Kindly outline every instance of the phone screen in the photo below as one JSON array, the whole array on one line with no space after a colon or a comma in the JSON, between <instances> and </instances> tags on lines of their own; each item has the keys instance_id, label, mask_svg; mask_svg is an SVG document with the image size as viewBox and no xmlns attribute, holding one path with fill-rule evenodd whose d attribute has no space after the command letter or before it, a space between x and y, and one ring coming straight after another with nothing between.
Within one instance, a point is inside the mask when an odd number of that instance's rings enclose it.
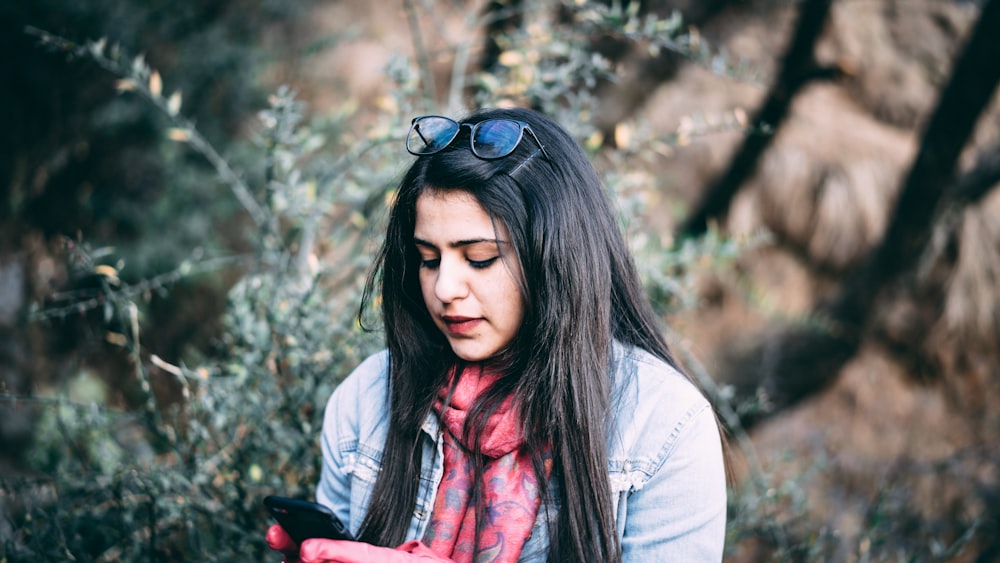
<instances>
[{"instance_id":1,"label":"phone screen","mask_svg":"<svg viewBox=\"0 0 1000 563\"><path fill-rule=\"evenodd\" d=\"M274 496L269 496L264 499L263 503L273 517L296 543L300 544L307 539L314 538L322 538L340 540L354 540L353 536L346 527L334 514L330 509L317 503L284 497Z\"/></svg>"}]
</instances>

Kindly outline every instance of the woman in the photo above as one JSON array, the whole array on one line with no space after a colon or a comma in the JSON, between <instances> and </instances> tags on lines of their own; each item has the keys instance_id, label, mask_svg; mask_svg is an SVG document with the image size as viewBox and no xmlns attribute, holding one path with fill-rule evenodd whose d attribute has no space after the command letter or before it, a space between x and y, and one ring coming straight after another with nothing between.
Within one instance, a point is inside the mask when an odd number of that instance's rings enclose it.
<instances>
[{"instance_id":1,"label":"woman","mask_svg":"<svg viewBox=\"0 0 1000 563\"><path fill-rule=\"evenodd\" d=\"M334 392L327 407L322 437L323 467L316 499L333 510L361 542L306 540L300 556L333 561L396 560L487 561L719 561L722 555L726 505L724 466L719 428L709 404L678 368L662 336L597 175L579 145L555 121L525 108L480 111L460 123L436 115L414 119L406 148L418 157L403 178L390 214L386 237L367 285L365 304L380 295L388 349L366 360ZM277 526L268 532L271 547L294 551L294 546Z\"/></svg>"}]
</instances>

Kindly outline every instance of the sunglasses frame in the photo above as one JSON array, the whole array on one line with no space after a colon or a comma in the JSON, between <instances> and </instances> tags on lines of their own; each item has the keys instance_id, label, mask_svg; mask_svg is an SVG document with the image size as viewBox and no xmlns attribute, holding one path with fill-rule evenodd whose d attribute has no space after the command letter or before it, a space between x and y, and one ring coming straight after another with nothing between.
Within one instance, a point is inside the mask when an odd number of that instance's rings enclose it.
<instances>
[{"instance_id":1,"label":"sunglasses frame","mask_svg":"<svg viewBox=\"0 0 1000 563\"><path fill-rule=\"evenodd\" d=\"M528 132L539 148L524 161L527 162L540 152L549 158L544 146L540 141L528 123L519 120L504 118L493 118L474 123L459 122L449 117L437 115L426 115L413 118L406 140L406 148L409 153L418 156L425 156L434 154L443 150L452 144L464 127L470 127L469 141L471 152L478 158L485 160L496 160L510 155L520 144L524 136L524 132ZM516 124L518 128L517 138L508 151L494 156L483 156L476 148L475 139L476 133L481 125L492 122L507 122ZM410 146L409 140L415 131L420 138L425 139L418 128L419 121L433 118L442 119L456 125L455 129L449 140L436 150L422 151L415 151ZM522 167L523 163L516 168Z\"/></svg>"}]
</instances>

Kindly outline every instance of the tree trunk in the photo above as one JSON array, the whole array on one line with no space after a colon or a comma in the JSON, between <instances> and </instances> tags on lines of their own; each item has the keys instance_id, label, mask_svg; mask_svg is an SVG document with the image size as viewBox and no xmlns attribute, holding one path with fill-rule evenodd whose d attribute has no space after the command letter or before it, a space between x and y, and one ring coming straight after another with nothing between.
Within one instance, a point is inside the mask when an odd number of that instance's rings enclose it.
<instances>
[{"instance_id":1,"label":"tree trunk","mask_svg":"<svg viewBox=\"0 0 1000 563\"><path fill-rule=\"evenodd\" d=\"M751 424L761 417L771 415L822 389L834 380L843 366L856 352L882 291L894 281L915 268L930 238L936 211L948 187L954 185L958 158L1000 81L1000 63L996 60L1000 49L1000 0L987 0L963 51L957 59L950 80L943 90L938 104L922 135L921 146L901 189L885 235L855 276L849 279L834 302L819 307L816 316L829 321L819 326L798 326L766 341L754 353L761 367L758 388L767 399L769 410L747 417L746 423Z\"/></svg>"},{"instance_id":2,"label":"tree trunk","mask_svg":"<svg viewBox=\"0 0 1000 563\"><path fill-rule=\"evenodd\" d=\"M727 169L709 188L698 206L678 231L677 240L702 234L706 231L710 219L723 215L740 188L754 173L758 162L770 145L776 132L786 118L793 99L806 84L815 79L833 77L836 73L833 69L821 69L815 61L815 46L821 34L833 0L806 0L802 5L798 23L783 61L782 68L763 105L753 120L751 128Z\"/></svg>"}]
</instances>

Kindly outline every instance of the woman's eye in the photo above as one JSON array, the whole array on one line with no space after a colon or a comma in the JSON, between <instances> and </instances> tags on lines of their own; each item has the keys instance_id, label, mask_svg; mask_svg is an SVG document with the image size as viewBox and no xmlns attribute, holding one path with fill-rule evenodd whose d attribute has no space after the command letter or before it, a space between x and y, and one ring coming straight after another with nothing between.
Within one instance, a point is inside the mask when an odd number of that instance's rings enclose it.
<instances>
[{"instance_id":1,"label":"woman's eye","mask_svg":"<svg viewBox=\"0 0 1000 563\"><path fill-rule=\"evenodd\" d=\"M484 260L473 260L469 259L468 262L471 267L478 269L483 269L487 268L495 262L499 257L499 256Z\"/></svg>"},{"instance_id":2,"label":"woman's eye","mask_svg":"<svg viewBox=\"0 0 1000 563\"><path fill-rule=\"evenodd\" d=\"M421 260L420 267L428 269L433 269L437 268L440 262L440 258L434 258L432 259L425 259Z\"/></svg>"}]
</instances>

